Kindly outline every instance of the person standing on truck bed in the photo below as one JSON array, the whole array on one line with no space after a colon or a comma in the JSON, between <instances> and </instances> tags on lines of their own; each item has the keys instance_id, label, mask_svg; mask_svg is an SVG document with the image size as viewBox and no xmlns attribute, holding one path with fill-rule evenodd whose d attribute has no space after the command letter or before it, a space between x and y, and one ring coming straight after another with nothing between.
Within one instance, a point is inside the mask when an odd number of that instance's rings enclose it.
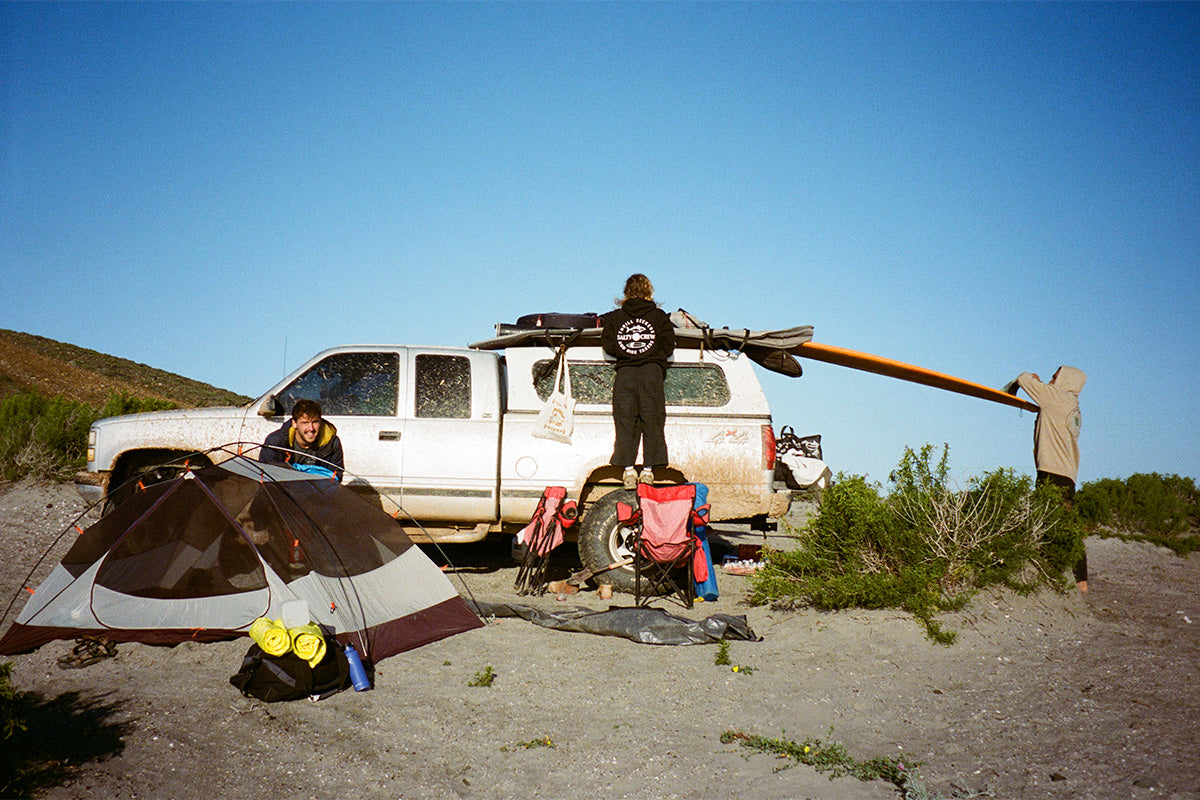
<instances>
[{"instance_id":1,"label":"person standing on truck bed","mask_svg":"<svg viewBox=\"0 0 1200 800\"><path fill-rule=\"evenodd\" d=\"M322 408L315 400L299 399L293 406L291 419L284 423L282 427L267 436L260 450L259 460L264 463L278 464L305 471L325 471L341 482L344 471L344 457L342 445L335 426L322 418Z\"/></svg>"},{"instance_id":2,"label":"person standing on truck bed","mask_svg":"<svg viewBox=\"0 0 1200 800\"><path fill-rule=\"evenodd\" d=\"M652 283L641 273L628 277L619 308L601 316L603 349L616 359L612 400L615 435L614 451L609 463L623 468L623 485L632 490L638 482L653 483L653 469L669 465L665 433L666 411L664 384L667 363L675 348L674 329L669 317L654 301ZM640 440L643 453L643 467L640 474L634 469Z\"/></svg>"}]
</instances>

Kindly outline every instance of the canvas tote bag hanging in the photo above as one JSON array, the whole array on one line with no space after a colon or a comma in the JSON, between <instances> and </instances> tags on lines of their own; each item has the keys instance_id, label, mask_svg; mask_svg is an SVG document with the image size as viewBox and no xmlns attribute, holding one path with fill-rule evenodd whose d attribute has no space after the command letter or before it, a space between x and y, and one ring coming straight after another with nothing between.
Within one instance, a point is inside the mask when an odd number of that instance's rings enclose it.
<instances>
[{"instance_id":1,"label":"canvas tote bag hanging","mask_svg":"<svg viewBox=\"0 0 1200 800\"><path fill-rule=\"evenodd\" d=\"M571 395L570 373L564 349L560 354L553 389L540 413L532 434L534 436L570 444L574 423L573 415L576 402Z\"/></svg>"}]
</instances>

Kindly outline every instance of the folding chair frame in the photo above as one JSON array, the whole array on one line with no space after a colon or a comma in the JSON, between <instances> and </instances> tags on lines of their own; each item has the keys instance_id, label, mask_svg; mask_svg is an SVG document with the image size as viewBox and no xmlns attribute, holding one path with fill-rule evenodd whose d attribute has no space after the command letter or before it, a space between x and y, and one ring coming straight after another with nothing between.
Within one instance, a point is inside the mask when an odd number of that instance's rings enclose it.
<instances>
[{"instance_id":1,"label":"folding chair frame","mask_svg":"<svg viewBox=\"0 0 1200 800\"><path fill-rule=\"evenodd\" d=\"M690 497L686 526L686 541L681 552L666 562L647 557L644 545L644 519L642 505L643 500L652 499L643 497L643 492L654 492L653 486L643 491L643 483L638 490L639 506L631 511L626 523L631 529L628 545L633 557L633 565L635 576L635 606L640 607L663 595L674 596L687 609L693 608L695 599L695 586L693 578L693 564L700 545L694 529L697 518L694 510L695 492L694 485ZM675 576L681 569L683 573L681 581Z\"/></svg>"},{"instance_id":2,"label":"folding chair frame","mask_svg":"<svg viewBox=\"0 0 1200 800\"><path fill-rule=\"evenodd\" d=\"M525 551L514 585L518 595L544 594L547 587L546 572L552 550L563 540L563 530L572 526L577 518L577 507L575 502L566 498L565 487L546 487L530 522L523 531Z\"/></svg>"}]
</instances>

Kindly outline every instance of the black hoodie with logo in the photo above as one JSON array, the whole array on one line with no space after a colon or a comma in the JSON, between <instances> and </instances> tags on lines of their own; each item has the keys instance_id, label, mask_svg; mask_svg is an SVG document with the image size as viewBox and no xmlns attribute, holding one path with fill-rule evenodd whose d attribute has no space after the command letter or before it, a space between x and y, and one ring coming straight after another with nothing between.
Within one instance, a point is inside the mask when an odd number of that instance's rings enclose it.
<instances>
[{"instance_id":1,"label":"black hoodie with logo","mask_svg":"<svg viewBox=\"0 0 1200 800\"><path fill-rule=\"evenodd\" d=\"M601 316L603 329L601 341L604 350L616 359L615 367L619 370L623 367L655 363L659 364L665 372L669 357L673 354L675 343L674 328L668 315L652 301L639 298L631 298L624 301L620 307Z\"/></svg>"}]
</instances>

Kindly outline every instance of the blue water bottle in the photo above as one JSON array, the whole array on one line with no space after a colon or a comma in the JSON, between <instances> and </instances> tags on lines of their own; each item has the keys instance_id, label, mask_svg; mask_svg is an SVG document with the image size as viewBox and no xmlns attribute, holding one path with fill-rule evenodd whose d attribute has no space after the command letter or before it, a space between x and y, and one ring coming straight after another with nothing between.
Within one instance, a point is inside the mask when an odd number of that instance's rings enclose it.
<instances>
[{"instance_id":1,"label":"blue water bottle","mask_svg":"<svg viewBox=\"0 0 1200 800\"><path fill-rule=\"evenodd\" d=\"M353 687L357 691L363 691L371 689L371 684L359 655L352 644L346 644L344 652L348 662L350 675Z\"/></svg>"}]
</instances>

